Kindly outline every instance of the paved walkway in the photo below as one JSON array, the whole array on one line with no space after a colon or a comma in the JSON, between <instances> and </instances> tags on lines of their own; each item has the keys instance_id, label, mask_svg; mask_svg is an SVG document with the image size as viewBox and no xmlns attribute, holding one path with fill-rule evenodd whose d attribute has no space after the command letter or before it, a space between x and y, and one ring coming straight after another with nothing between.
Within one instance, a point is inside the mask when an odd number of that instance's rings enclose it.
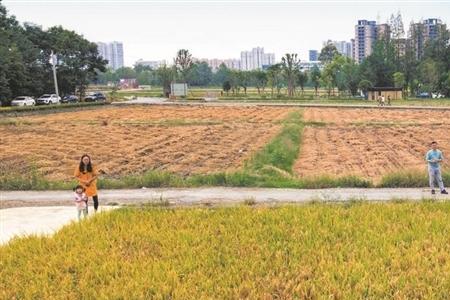
<instances>
[{"instance_id":1,"label":"paved walkway","mask_svg":"<svg viewBox=\"0 0 450 300\"><path fill-rule=\"evenodd\" d=\"M51 207L24 207L4 209L0 210L0 245L6 243L15 236L24 236L32 234L43 235L51 234L62 228L65 225L77 220L76 209L74 206L69 207L61 206ZM115 207L113 207L102 206L99 210L106 211ZM90 215L94 214L93 209L90 209L89 214Z\"/></svg>"},{"instance_id":2,"label":"paved walkway","mask_svg":"<svg viewBox=\"0 0 450 300\"><path fill-rule=\"evenodd\" d=\"M431 197L429 189L419 188L400 188L396 189L386 188L369 188L365 189L355 188L309 189L290 189L256 188L212 187L202 188L132 189L110 190L101 190L99 194L100 202L104 205L130 204L167 201L175 205L189 205L207 203L212 204L219 203L228 204L239 203L249 199L262 203L295 202L303 203L310 201L347 201L351 200L384 201L399 199L418 200ZM72 205L72 193L68 191L0 191L0 208L31 206L67 205ZM450 200L449 195L437 195L433 197Z\"/></svg>"}]
</instances>

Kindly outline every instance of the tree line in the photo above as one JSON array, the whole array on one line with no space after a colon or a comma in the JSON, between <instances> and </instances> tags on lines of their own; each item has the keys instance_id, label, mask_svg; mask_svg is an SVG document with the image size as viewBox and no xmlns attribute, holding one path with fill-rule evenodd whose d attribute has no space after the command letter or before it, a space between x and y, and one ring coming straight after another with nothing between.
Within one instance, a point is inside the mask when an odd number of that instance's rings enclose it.
<instances>
[{"instance_id":1,"label":"tree line","mask_svg":"<svg viewBox=\"0 0 450 300\"><path fill-rule=\"evenodd\" d=\"M423 55L417 55L415 47L407 47L401 52L398 42L403 30L402 22L395 18L391 22L392 33L390 38L379 39L375 43L372 53L359 64L347 57L340 55L334 45L329 43L322 48L319 59L323 65L320 69L316 66L309 70L302 70L297 53L286 53L279 63L262 70L247 71L230 69L223 64L214 72L207 63L195 60L188 50L182 49L177 52L171 66L162 66L156 69L136 64L133 68L125 67L114 71L106 68L107 62L98 54L97 45L88 41L81 35L58 26L43 30L40 26L29 24L20 25L14 16L9 16L0 1L0 101L5 104L14 97L21 95L36 96L54 91L50 55L52 51L57 54L58 60L57 68L59 89L62 95L76 92L82 95L89 84L105 84L111 82L117 84L121 78L137 78L137 84L162 86L166 95L170 94L170 84L175 81L187 83L192 86L207 87L221 87L226 94L246 94L248 87L256 88L259 94L269 91L272 97L281 95L291 97L302 95L305 87L313 87L317 96L319 89L325 90L328 95L354 96L374 86L389 86L402 87L407 94L414 95L420 92L437 92L450 97L450 31L443 28L436 39L430 40L424 46Z\"/></svg>"},{"instance_id":2,"label":"tree line","mask_svg":"<svg viewBox=\"0 0 450 300\"><path fill-rule=\"evenodd\" d=\"M179 49L172 66L163 66L154 70L149 67L137 65L132 68L126 67L113 71L109 70L99 76L99 83L116 82L121 78L136 78L139 84L162 86L167 90L174 81L185 82L192 86L209 87L207 86L221 87L226 94L246 94L248 87L255 87L260 94L270 90L271 97L285 92L290 97L302 95L305 87L313 87L317 96L319 89L325 90L329 96L355 96L361 92L365 93L370 87L403 87L405 94L414 95L420 92L439 93L450 97L450 36L449 31L445 29L439 34L438 38L428 41L425 45L423 54L419 59L414 47L406 47L403 53L399 53L398 39L380 39L375 42L372 53L359 65L352 59L341 55L333 44L329 43L322 48L319 58L322 64L322 68L315 66L306 71L301 69L297 53L288 53L283 56L280 63L271 66L264 70L247 71L230 69L223 64L214 72L206 62L195 61L187 49Z\"/></svg>"},{"instance_id":3,"label":"tree line","mask_svg":"<svg viewBox=\"0 0 450 300\"><path fill-rule=\"evenodd\" d=\"M0 3L0 101L7 104L12 98L20 95L37 96L47 93L54 93L54 85L50 58L52 51L56 54L57 60L58 87L61 95L78 92L82 96L89 83L95 81L98 74L105 71L107 62L99 56L96 44L90 42L76 32L67 30L58 25L44 30L38 25L27 23L21 26L14 16L9 16L5 7Z\"/></svg>"}]
</instances>

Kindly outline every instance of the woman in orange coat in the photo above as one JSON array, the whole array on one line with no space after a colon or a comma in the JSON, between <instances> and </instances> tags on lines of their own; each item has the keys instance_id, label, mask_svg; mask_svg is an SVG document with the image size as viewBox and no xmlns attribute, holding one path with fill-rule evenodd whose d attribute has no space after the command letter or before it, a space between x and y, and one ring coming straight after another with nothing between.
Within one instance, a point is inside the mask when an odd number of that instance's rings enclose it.
<instances>
[{"instance_id":1,"label":"woman in orange coat","mask_svg":"<svg viewBox=\"0 0 450 300\"><path fill-rule=\"evenodd\" d=\"M98 208L98 202L97 187L96 185L98 176L98 172L96 167L92 164L90 156L85 153L81 158L79 166L75 170L74 174L75 178L79 181L79 184L85 188L85 193L87 197L92 197L94 204L94 208L96 212Z\"/></svg>"}]
</instances>

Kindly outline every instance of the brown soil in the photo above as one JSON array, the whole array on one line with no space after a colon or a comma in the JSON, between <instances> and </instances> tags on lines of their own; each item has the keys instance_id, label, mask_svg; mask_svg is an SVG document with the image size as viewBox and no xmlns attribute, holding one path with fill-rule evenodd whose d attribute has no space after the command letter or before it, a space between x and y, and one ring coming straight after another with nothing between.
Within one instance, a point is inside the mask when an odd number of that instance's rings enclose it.
<instances>
[{"instance_id":1,"label":"brown soil","mask_svg":"<svg viewBox=\"0 0 450 300\"><path fill-rule=\"evenodd\" d=\"M89 153L96 164L110 176L116 176L134 173L141 173L148 170L165 170L185 175L223 171L239 168L249 156L268 142L280 128L274 121L283 119L290 111L284 108L238 107L177 107L144 106L140 107L109 108L78 112L67 112L50 115L25 117L16 119L26 123L0 126L3 133L0 139L0 164L11 165L12 161L19 171L22 162L34 165L50 179L67 179L71 177L82 153ZM170 126L163 122L170 120L196 120L202 122L179 126ZM202 121L213 121L220 124L206 125ZM167 125L154 125L159 122Z\"/></svg>"},{"instance_id":2,"label":"brown soil","mask_svg":"<svg viewBox=\"0 0 450 300\"><path fill-rule=\"evenodd\" d=\"M294 169L299 176L334 175L357 175L379 181L383 175L396 171L407 170L426 170L426 165L424 157L431 139L439 141L439 148L446 154L450 155L450 142L449 137L450 125L397 126L355 126L331 125L326 127L306 127L303 136L303 142L299 157L295 164ZM444 164L444 168L450 167L448 160Z\"/></svg>"},{"instance_id":3,"label":"brown soil","mask_svg":"<svg viewBox=\"0 0 450 300\"><path fill-rule=\"evenodd\" d=\"M308 122L322 122L339 124L381 122L389 123L426 124L450 124L450 111L413 110L405 110L373 109L348 109L326 108L306 108L304 114L304 120Z\"/></svg>"}]
</instances>

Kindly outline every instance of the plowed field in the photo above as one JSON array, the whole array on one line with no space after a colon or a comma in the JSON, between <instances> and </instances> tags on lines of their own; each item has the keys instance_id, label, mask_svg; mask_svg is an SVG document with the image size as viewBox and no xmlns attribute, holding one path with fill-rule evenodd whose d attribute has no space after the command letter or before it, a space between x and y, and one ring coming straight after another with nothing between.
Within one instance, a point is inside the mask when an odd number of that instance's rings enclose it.
<instances>
[{"instance_id":1,"label":"plowed field","mask_svg":"<svg viewBox=\"0 0 450 300\"><path fill-rule=\"evenodd\" d=\"M406 110L374 109L353 109L321 108L307 108L304 113L304 120L307 122L322 122L338 124L371 122L374 123L420 124L450 124L450 111L414 110Z\"/></svg>"},{"instance_id":2,"label":"plowed field","mask_svg":"<svg viewBox=\"0 0 450 300\"><path fill-rule=\"evenodd\" d=\"M425 154L429 148L430 141L435 140L439 142L439 147L445 154L450 155L450 111L378 110L354 109L314 109L305 109L304 119L309 122L325 122L319 126L306 126L303 135L303 141L299 157L294 166L296 173L301 176L332 175L356 175L372 179L376 182L384 175L392 172L404 170L415 170L426 171L426 165L424 159ZM450 168L449 161L444 161L443 168Z\"/></svg>"},{"instance_id":3,"label":"plowed field","mask_svg":"<svg viewBox=\"0 0 450 300\"><path fill-rule=\"evenodd\" d=\"M245 159L268 142L276 133L280 126L276 123L289 113L288 109L247 107L173 107L145 106L139 107L109 108L78 112L59 113L51 115L23 117L14 119L15 124L1 124L2 135L0 139L0 163L19 170L28 164L33 164L50 179L67 179L71 177L82 153L89 153L96 164L110 176L117 176L134 173L141 173L148 170L165 170L185 175L192 174L215 172L239 168Z\"/></svg>"}]
</instances>

